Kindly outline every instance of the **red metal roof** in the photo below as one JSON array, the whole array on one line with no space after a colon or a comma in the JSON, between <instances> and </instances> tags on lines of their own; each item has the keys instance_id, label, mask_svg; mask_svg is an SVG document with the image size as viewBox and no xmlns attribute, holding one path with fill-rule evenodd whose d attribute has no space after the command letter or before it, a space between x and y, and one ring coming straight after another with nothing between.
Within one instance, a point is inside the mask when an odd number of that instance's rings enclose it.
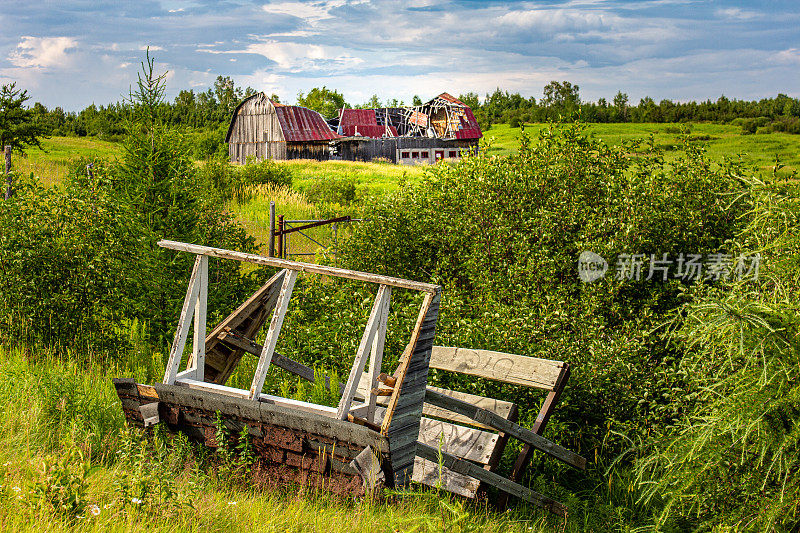
<instances>
[{"instance_id":1,"label":"red metal roof","mask_svg":"<svg viewBox=\"0 0 800 533\"><path fill-rule=\"evenodd\" d=\"M456 133L456 139L479 139L483 136L482 132L472 111L468 106L465 106L464 113L464 117L461 117L461 128Z\"/></svg>"},{"instance_id":2,"label":"red metal roof","mask_svg":"<svg viewBox=\"0 0 800 533\"><path fill-rule=\"evenodd\" d=\"M276 105L275 110L285 138L287 142L321 141L341 138L341 136L334 132L323 118L318 112L299 106L288 106Z\"/></svg>"},{"instance_id":3,"label":"red metal roof","mask_svg":"<svg viewBox=\"0 0 800 533\"><path fill-rule=\"evenodd\" d=\"M445 92L441 94L437 97L449 102L466 107L466 104L465 104L459 100L448 93L446 92Z\"/></svg>"},{"instance_id":4,"label":"red metal roof","mask_svg":"<svg viewBox=\"0 0 800 533\"><path fill-rule=\"evenodd\" d=\"M348 136L354 136L357 134L365 137L380 138L387 134L386 127L378 125L376 115L374 109L351 109L342 109L340 121L340 125L343 135ZM397 129L390 125L388 135L398 137Z\"/></svg>"}]
</instances>

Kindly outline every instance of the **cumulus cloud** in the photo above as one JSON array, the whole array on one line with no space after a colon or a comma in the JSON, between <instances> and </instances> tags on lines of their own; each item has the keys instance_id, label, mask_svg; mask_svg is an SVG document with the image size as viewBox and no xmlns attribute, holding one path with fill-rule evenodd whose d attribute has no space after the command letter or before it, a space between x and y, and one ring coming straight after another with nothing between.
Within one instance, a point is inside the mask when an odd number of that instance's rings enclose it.
<instances>
[{"instance_id":1,"label":"cumulus cloud","mask_svg":"<svg viewBox=\"0 0 800 533\"><path fill-rule=\"evenodd\" d=\"M16 48L9 54L8 59L14 66L32 68L55 68L70 66L70 52L77 47L77 40L67 37L43 37L23 36Z\"/></svg>"}]
</instances>

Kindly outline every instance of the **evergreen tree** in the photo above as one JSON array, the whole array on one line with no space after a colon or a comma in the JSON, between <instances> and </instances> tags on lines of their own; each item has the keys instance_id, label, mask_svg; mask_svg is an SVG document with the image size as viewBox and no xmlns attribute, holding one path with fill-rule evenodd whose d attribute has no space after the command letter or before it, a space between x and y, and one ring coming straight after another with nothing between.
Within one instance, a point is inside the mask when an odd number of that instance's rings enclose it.
<instances>
[{"instance_id":1,"label":"evergreen tree","mask_svg":"<svg viewBox=\"0 0 800 533\"><path fill-rule=\"evenodd\" d=\"M41 138L46 137L46 128L38 119L35 110L26 108L25 104L30 98L26 90L16 89L16 83L0 86L0 150L5 146L11 146L12 150L21 153L26 147L35 146L41 149Z\"/></svg>"}]
</instances>

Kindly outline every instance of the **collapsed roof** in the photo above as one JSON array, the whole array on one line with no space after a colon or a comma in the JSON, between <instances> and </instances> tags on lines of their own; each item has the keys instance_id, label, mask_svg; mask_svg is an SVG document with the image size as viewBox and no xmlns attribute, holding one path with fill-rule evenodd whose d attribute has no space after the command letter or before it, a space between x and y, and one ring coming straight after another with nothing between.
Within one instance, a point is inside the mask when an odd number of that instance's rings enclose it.
<instances>
[{"instance_id":1,"label":"collapsed roof","mask_svg":"<svg viewBox=\"0 0 800 533\"><path fill-rule=\"evenodd\" d=\"M448 93L443 93L420 106L369 109L341 109L337 129L337 133L346 137L369 137L373 138L402 136L415 137L423 137L466 140L482 138L482 133L474 115L468 106Z\"/></svg>"}]
</instances>

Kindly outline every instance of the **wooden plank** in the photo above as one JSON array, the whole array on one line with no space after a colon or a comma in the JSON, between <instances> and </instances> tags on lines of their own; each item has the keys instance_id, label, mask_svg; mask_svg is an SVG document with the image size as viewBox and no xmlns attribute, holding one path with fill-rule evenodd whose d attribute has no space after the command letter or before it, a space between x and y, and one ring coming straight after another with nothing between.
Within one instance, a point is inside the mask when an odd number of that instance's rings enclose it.
<instances>
[{"instance_id":1,"label":"wooden plank","mask_svg":"<svg viewBox=\"0 0 800 533\"><path fill-rule=\"evenodd\" d=\"M288 371L312 383L316 382L316 370L274 351L271 364ZM220 340L225 343L234 346L251 355L260 356L263 346L234 332L223 332L220 336ZM330 391L330 377L323 374L320 378L324 379L326 389ZM344 384L339 383L339 392L342 393L344 389Z\"/></svg>"},{"instance_id":2,"label":"wooden plank","mask_svg":"<svg viewBox=\"0 0 800 533\"><path fill-rule=\"evenodd\" d=\"M261 393L258 398L258 402L277 405L284 407L320 414L324 416L334 417L336 413L335 408L292 399L284 398L267 394ZM201 390L235 398L250 398L250 392L245 390L222 385L184 378L175 382L179 385L185 386L191 389Z\"/></svg>"},{"instance_id":3,"label":"wooden plank","mask_svg":"<svg viewBox=\"0 0 800 533\"><path fill-rule=\"evenodd\" d=\"M381 433L388 438L391 446L390 463L395 486L405 486L412 478L416 442L419 435L419 431L425 397L432 342L419 340L434 335L438 318L441 296L439 289L434 292L426 294L407 350L408 356L404 358L394 376L397 380L381 425ZM408 452L404 449L408 442Z\"/></svg>"},{"instance_id":4,"label":"wooden plank","mask_svg":"<svg viewBox=\"0 0 800 533\"><path fill-rule=\"evenodd\" d=\"M337 413L337 417L341 420L345 420L348 413L357 388L359 379L363 374L369 350L373 348L373 341L382 333L385 337L385 328L380 332L380 325L386 321L385 315L388 315L391 288L381 284L379 289L357 351L356 357L340 400Z\"/></svg>"},{"instance_id":5,"label":"wooden plank","mask_svg":"<svg viewBox=\"0 0 800 533\"><path fill-rule=\"evenodd\" d=\"M507 420L489 411L482 409L463 401L432 391L427 391L426 402L451 410L508 434L561 461L582 470L586 468L586 459L534 433L528 429Z\"/></svg>"},{"instance_id":6,"label":"wooden plank","mask_svg":"<svg viewBox=\"0 0 800 533\"><path fill-rule=\"evenodd\" d=\"M472 477L454 472L448 468L440 465L436 462L417 456L414 461L414 466L412 480L435 488L440 488L467 498L474 498L480 486L480 481Z\"/></svg>"},{"instance_id":7,"label":"wooden plank","mask_svg":"<svg viewBox=\"0 0 800 533\"><path fill-rule=\"evenodd\" d=\"M258 255L166 240L160 240L157 245L165 248L214 257L224 258L268 266L283 268L291 271L312 273L344 278L432 293L441 288L437 285L396 278L323 265L304 263L274 258L270 258Z\"/></svg>"},{"instance_id":8,"label":"wooden plank","mask_svg":"<svg viewBox=\"0 0 800 533\"><path fill-rule=\"evenodd\" d=\"M284 279L272 319L254 376L250 391L250 395L251 399L256 399L261 392L271 361L277 341L285 316L298 273L297 271L289 271Z\"/></svg>"},{"instance_id":9,"label":"wooden plank","mask_svg":"<svg viewBox=\"0 0 800 533\"><path fill-rule=\"evenodd\" d=\"M199 292L199 285L197 282L201 261L200 256L196 256L194 265L187 290L178 324L178 326L167 363L163 382L166 384L173 384L175 380L183 353L196 302Z\"/></svg>"},{"instance_id":10,"label":"wooden plank","mask_svg":"<svg viewBox=\"0 0 800 533\"><path fill-rule=\"evenodd\" d=\"M461 348L435 346L432 352L430 366L436 369L461 373L509 383L547 390L552 390L558 378L565 363L561 362L492 351Z\"/></svg>"},{"instance_id":11,"label":"wooden plank","mask_svg":"<svg viewBox=\"0 0 800 533\"><path fill-rule=\"evenodd\" d=\"M337 420L331 416L316 412L307 412L281 405L262 402L254 402L248 398L225 397L216 392L193 389L183 386L156 384L155 388L159 397L159 401L175 404L192 409L201 409L208 413L213 413L218 410L225 417L229 417L259 421L264 424L289 428L323 436L327 439L336 439L362 448L369 445L375 450L384 453L389 449L388 441L378 433L364 426ZM202 383L207 386L216 384Z\"/></svg>"},{"instance_id":12,"label":"wooden plank","mask_svg":"<svg viewBox=\"0 0 800 533\"><path fill-rule=\"evenodd\" d=\"M419 441L437 449L441 446L442 450L453 455L481 464L488 464L499 438L497 434L483 431L423 417L420 423Z\"/></svg>"},{"instance_id":13,"label":"wooden plank","mask_svg":"<svg viewBox=\"0 0 800 533\"><path fill-rule=\"evenodd\" d=\"M514 496L518 497L561 516L566 516L567 508L562 504L554 500L494 473L466 460L454 456L445 452L441 452L427 445L419 443L417 447L417 455L430 461L437 462L441 454L442 465L455 472L476 478Z\"/></svg>"},{"instance_id":14,"label":"wooden plank","mask_svg":"<svg viewBox=\"0 0 800 533\"><path fill-rule=\"evenodd\" d=\"M382 425L382 433L387 434L405 379L408 372L413 353L413 349L417 343L424 320L430 308L433 301L433 294L426 294L419 312L417 321L412 332L412 337L409 343L409 347L406 351L393 377L397 380L394 388L395 392L391 397L387 406L387 412Z\"/></svg>"},{"instance_id":15,"label":"wooden plank","mask_svg":"<svg viewBox=\"0 0 800 533\"><path fill-rule=\"evenodd\" d=\"M515 405L511 402L440 388L429 385L425 389L441 393L473 404L479 407L493 412L507 420ZM436 418L461 424L466 424L483 429L492 429L469 418L439 407L426 403L423 407L423 415L432 418ZM370 377L366 373L362 375L357 391L356 399L365 400ZM378 405L388 405L389 398L379 396L376 400Z\"/></svg>"},{"instance_id":16,"label":"wooden plank","mask_svg":"<svg viewBox=\"0 0 800 533\"><path fill-rule=\"evenodd\" d=\"M371 422L375 423L375 418L377 395L374 391L378 386L378 378L381 373L388 317L390 307L391 291L391 287L383 286L382 284L381 288L385 288L386 292L384 307L380 315L380 320L375 338L373 341L370 359L369 376L371 385L367 392L366 402L368 407L366 415L366 419Z\"/></svg>"},{"instance_id":17,"label":"wooden plank","mask_svg":"<svg viewBox=\"0 0 800 533\"><path fill-rule=\"evenodd\" d=\"M200 259L200 268L197 282L199 285L197 302L195 306L193 336L193 349L187 367L195 369L196 379L203 381L205 368L206 350L205 342L206 336L207 308L208 284L208 256L198 256Z\"/></svg>"},{"instance_id":18,"label":"wooden plank","mask_svg":"<svg viewBox=\"0 0 800 533\"><path fill-rule=\"evenodd\" d=\"M253 338L257 330L260 329L266 319L267 314L272 312L286 271L281 270L270 278L267 282L234 311L218 324L206 338L207 366L206 373L210 379L212 374L219 374L224 373L227 366L232 371L235 364L228 359L235 358L237 363L242 353L232 354L225 350L221 353L216 353L216 345L219 341L218 337L224 331L233 330L246 337ZM228 375L215 377L214 382L223 383L227 380Z\"/></svg>"}]
</instances>

